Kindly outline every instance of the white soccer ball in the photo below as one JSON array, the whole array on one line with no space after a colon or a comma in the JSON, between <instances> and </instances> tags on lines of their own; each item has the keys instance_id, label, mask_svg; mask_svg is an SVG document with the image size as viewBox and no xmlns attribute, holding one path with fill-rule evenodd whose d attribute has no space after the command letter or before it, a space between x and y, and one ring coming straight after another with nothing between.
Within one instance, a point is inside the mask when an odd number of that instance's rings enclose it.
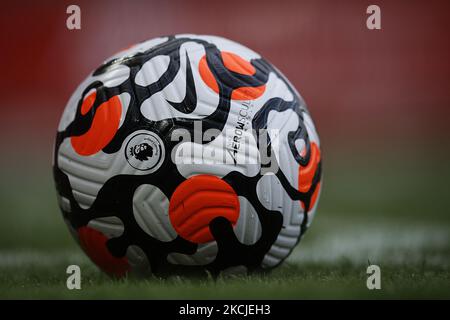
<instances>
[{"instance_id":1,"label":"white soccer ball","mask_svg":"<svg viewBox=\"0 0 450 320\"><path fill-rule=\"evenodd\" d=\"M311 223L320 193L321 169L320 142L310 115L301 96L279 71L255 52L237 43L215 36L178 35L154 39L136 45L110 58L85 79L71 97L65 109L58 128L54 156L54 174L61 210L70 230L88 256L104 271L111 275L122 276L129 272L163 274L210 273L217 276L221 271L241 268L250 271L277 266L289 255Z\"/></svg>"}]
</instances>

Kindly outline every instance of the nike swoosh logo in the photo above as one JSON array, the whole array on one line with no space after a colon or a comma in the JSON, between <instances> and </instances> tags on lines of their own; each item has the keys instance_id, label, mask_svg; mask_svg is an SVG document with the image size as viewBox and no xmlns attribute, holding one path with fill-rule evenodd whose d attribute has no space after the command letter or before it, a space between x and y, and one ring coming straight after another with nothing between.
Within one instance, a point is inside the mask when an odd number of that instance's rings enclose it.
<instances>
[{"instance_id":1,"label":"nike swoosh logo","mask_svg":"<svg viewBox=\"0 0 450 320\"><path fill-rule=\"evenodd\" d=\"M191 66L190 60L186 51L186 91L184 99L179 103L166 100L169 104L177 110L185 114L192 113L196 107L197 103L197 98L195 84Z\"/></svg>"}]
</instances>

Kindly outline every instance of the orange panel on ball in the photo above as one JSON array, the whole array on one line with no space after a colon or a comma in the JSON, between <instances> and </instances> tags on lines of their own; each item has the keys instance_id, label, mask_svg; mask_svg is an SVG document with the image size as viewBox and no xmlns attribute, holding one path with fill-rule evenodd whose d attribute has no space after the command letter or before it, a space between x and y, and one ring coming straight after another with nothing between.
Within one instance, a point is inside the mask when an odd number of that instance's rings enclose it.
<instances>
[{"instance_id":1,"label":"orange panel on ball","mask_svg":"<svg viewBox=\"0 0 450 320\"><path fill-rule=\"evenodd\" d=\"M299 186L298 187L300 192L306 193L311 187L315 173L321 158L320 154L320 150L316 143L312 142L311 145L311 153L309 161L307 165L305 166L300 165L299 167L298 182Z\"/></svg>"},{"instance_id":2,"label":"orange panel on ball","mask_svg":"<svg viewBox=\"0 0 450 320\"><path fill-rule=\"evenodd\" d=\"M239 200L234 190L229 184L217 177L208 175L198 175L188 179L179 185L173 194L170 200L169 211L169 216L173 227L181 237L195 243L205 243L215 240L209 229L209 224L215 217L223 217L229 220L234 227L239 217Z\"/></svg>"},{"instance_id":3,"label":"orange panel on ball","mask_svg":"<svg viewBox=\"0 0 450 320\"><path fill-rule=\"evenodd\" d=\"M221 52L222 58L225 68L236 73L252 76L257 72L253 65L236 54L229 52ZM234 89L231 95L231 99L236 100L253 100L259 98L265 91L267 85L263 85L256 87L240 87ZM199 72L205 84L215 92L219 94L219 87L213 74L208 65L205 54L200 60L199 65Z\"/></svg>"},{"instance_id":4,"label":"orange panel on ball","mask_svg":"<svg viewBox=\"0 0 450 320\"><path fill-rule=\"evenodd\" d=\"M91 259L95 263L105 272L111 275L119 277L124 277L129 270L130 272L130 266L126 257L119 258L112 255L109 251L106 245L108 238L104 234L97 230L87 226L85 226L78 229L78 233L80 245Z\"/></svg>"},{"instance_id":5,"label":"orange panel on ball","mask_svg":"<svg viewBox=\"0 0 450 320\"><path fill-rule=\"evenodd\" d=\"M238 55L230 52L221 52L222 59L225 67L229 70L233 71L233 72L242 74L247 75L253 75L257 72L256 71L253 65L249 62L245 60Z\"/></svg>"},{"instance_id":6,"label":"orange panel on ball","mask_svg":"<svg viewBox=\"0 0 450 320\"><path fill-rule=\"evenodd\" d=\"M71 143L73 148L79 155L86 156L92 155L103 149L114 137L119 127L121 116L122 108L119 96L114 96L107 101L101 104L96 111L90 129L85 133L79 136L75 136L71 137Z\"/></svg>"},{"instance_id":7,"label":"orange panel on ball","mask_svg":"<svg viewBox=\"0 0 450 320\"><path fill-rule=\"evenodd\" d=\"M236 100L253 100L259 98L264 92L266 87L267 86L264 85L257 87L241 87L236 89L232 91L231 99Z\"/></svg>"},{"instance_id":8,"label":"orange panel on ball","mask_svg":"<svg viewBox=\"0 0 450 320\"><path fill-rule=\"evenodd\" d=\"M202 79L209 88L211 88L214 92L219 93L219 87L214 76L209 67L206 59L206 55L204 55L201 59L199 63L199 72Z\"/></svg>"},{"instance_id":9,"label":"orange panel on ball","mask_svg":"<svg viewBox=\"0 0 450 320\"><path fill-rule=\"evenodd\" d=\"M321 159L320 149L316 143L312 141L311 146L311 152L309 161L306 166L299 165L298 183L298 190L303 193L307 193L312 186L314 177ZM315 190L311 196L310 202L308 210L313 208L318 196L320 188L320 181L316 186ZM301 155L305 157L305 149L301 150ZM305 205L302 201L301 204L302 208L305 209Z\"/></svg>"}]
</instances>

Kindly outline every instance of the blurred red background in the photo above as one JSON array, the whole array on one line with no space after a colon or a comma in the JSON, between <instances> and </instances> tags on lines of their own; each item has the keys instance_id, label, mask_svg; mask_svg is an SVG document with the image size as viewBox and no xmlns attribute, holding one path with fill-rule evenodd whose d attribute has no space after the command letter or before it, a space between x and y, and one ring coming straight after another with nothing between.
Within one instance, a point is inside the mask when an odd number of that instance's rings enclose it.
<instances>
[{"instance_id":1,"label":"blurred red background","mask_svg":"<svg viewBox=\"0 0 450 320\"><path fill-rule=\"evenodd\" d=\"M213 34L229 38L253 49L277 66L291 81L305 98L319 131L324 147L333 150L351 150L355 153L368 151L381 152L386 149L411 148L423 152L429 147L438 150L447 147L450 100L450 1L325 1L229 1L63 1L19 1L2 3L0 23L2 50L2 76L0 80L2 108L0 143L8 149L32 150L34 159L50 160L52 143L59 118L68 98L79 83L108 56L131 44L162 35L181 33ZM366 7L374 3L381 7L382 30L367 30L366 25ZM81 7L81 30L67 30L66 25L66 7L75 3Z\"/></svg>"}]
</instances>

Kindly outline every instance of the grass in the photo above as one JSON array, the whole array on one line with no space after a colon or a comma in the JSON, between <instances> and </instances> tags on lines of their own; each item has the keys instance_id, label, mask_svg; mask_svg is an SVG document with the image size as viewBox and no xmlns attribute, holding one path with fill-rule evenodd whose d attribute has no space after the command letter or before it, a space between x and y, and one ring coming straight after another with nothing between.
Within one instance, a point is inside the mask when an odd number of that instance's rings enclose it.
<instances>
[{"instance_id":1,"label":"grass","mask_svg":"<svg viewBox=\"0 0 450 320\"><path fill-rule=\"evenodd\" d=\"M118 280L111 279L99 271L83 254L75 245L68 247L66 251L54 250L41 251L17 249L0 251L0 298L46 298L81 299L102 298L125 299L313 299L320 298L331 299L338 298L343 299L360 298L367 299L390 298L450 298L450 239L445 227L423 226L403 223L399 224L391 223L387 225L382 221L370 228L363 229L361 222L356 221L348 227L336 228L338 219L329 219L325 222L321 222L318 216L316 232L307 235L299 246L282 266L267 274L243 275L230 275L221 277L216 281L209 279L193 279L176 277L167 279L152 278L146 279L129 278ZM82 272L82 290L69 291L66 287L66 267L71 264L80 265ZM367 275L366 270L369 263L379 265L381 269L382 290L368 290L366 286Z\"/></svg>"},{"instance_id":2,"label":"grass","mask_svg":"<svg viewBox=\"0 0 450 320\"><path fill-rule=\"evenodd\" d=\"M72 260L60 253L60 261L49 266L24 265L20 268L1 267L0 276L1 289L0 298L40 298L85 299L100 298L123 299L318 299L335 299L360 298L367 299L390 298L450 298L450 290L448 286L450 275L448 267L416 265L382 265L382 290L367 290L365 266L357 266L344 259L333 264L313 263L286 263L269 274L261 275L220 277L217 281L181 278L157 279L130 279L113 280L102 274L90 263L82 257ZM65 285L66 278L65 269L69 263L75 261L79 263L82 270L82 290L68 290Z\"/></svg>"},{"instance_id":3,"label":"grass","mask_svg":"<svg viewBox=\"0 0 450 320\"><path fill-rule=\"evenodd\" d=\"M422 161L405 163L392 157L376 163L363 162L345 166L337 159L332 159L333 167L326 163L324 187L319 212L304 239L284 264L270 273L221 277L216 281L209 279L170 278L165 280L156 278L113 280L101 273L85 256L70 237L57 208L50 169L44 166L24 168L3 173L0 188L0 299L26 298L101 299L105 298L122 299L324 299L437 298L450 299L450 218L448 214L447 183L450 173L445 164L436 162L431 170L422 171ZM67 290L66 285L66 267L71 264L80 265L82 272L82 290ZM368 263L380 265L382 290L368 290L366 284Z\"/></svg>"}]
</instances>

